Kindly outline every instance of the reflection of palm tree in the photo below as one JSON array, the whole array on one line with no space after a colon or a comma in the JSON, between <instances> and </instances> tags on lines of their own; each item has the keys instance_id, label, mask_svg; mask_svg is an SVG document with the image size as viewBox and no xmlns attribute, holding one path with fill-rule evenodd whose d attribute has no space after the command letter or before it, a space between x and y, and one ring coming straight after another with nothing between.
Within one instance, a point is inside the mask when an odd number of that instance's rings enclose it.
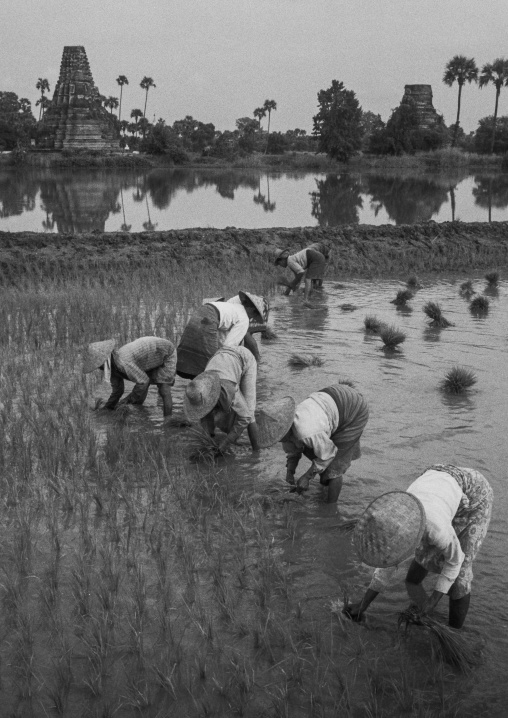
<instances>
[{"instance_id":1,"label":"reflection of palm tree","mask_svg":"<svg viewBox=\"0 0 508 718\"><path fill-rule=\"evenodd\" d=\"M132 226L127 224L126 221L124 203L123 193L123 189L124 188L120 187L121 205L122 212L123 216L123 223L121 226L122 231L129 232Z\"/></svg>"},{"instance_id":2,"label":"reflection of palm tree","mask_svg":"<svg viewBox=\"0 0 508 718\"><path fill-rule=\"evenodd\" d=\"M262 204L263 208L265 212L273 212L276 208L276 203L270 201L270 187L269 176L267 173L266 177L267 181L267 199Z\"/></svg>"},{"instance_id":3,"label":"reflection of palm tree","mask_svg":"<svg viewBox=\"0 0 508 718\"><path fill-rule=\"evenodd\" d=\"M449 190L451 203L452 218L452 222L455 222L456 199L455 196L455 186L450 186Z\"/></svg>"},{"instance_id":4,"label":"reflection of palm tree","mask_svg":"<svg viewBox=\"0 0 508 718\"><path fill-rule=\"evenodd\" d=\"M363 201L360 193L361 189L359 181L350 175L329 174L325 180L316 180L317 191L310 193L312 204L311 215L316 218L320 226L334 226L344 224L359 223L358 209L363 207Z\"/></svg>"},{"instance_id":5,"label":"reflection of palm tree","mask_svg":"<svg viewBox=\"0 0 508 718\"><path fill-rule=\"evenodd\" d=\"M147 231L153 231L157 227L157 223L153 224L151 220L148 201L148 197L145 193L146 206L147 210L148 220L142 224L143 228Z\"/></svg>"},{"instance_id":6,"label":"reflection of palm tree","mask_svg":"<svg viewBox=\"0 0 508 718\"><path fill-rule=\"evenodd\" d=\"M476 187L473 188L472 193L475 198L475 204L480 207L488 209L488 221L492 222L492 207L500 209L505 209L508 205L508 178L505 174L498 176L475 176Z\"/></svg>"}]
</instances>

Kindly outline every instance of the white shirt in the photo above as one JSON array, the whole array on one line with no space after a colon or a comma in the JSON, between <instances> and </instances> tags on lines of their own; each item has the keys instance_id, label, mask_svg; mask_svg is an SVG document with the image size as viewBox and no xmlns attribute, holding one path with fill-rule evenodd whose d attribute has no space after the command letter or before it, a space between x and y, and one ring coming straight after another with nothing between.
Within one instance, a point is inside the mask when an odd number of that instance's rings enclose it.
<instances>
[{"instance_id":1,"label":"white shirt","mask_svg":"<svg viewBox=\"0 0 508 718\"><path fill-rule=\"evenodd\" d=\"M407 492L412 494L420 500L424 508L426 521L426 528L422 544L438 548L446 559L436 584L436 590L446 594L459 574L465 556L461 548L459 540L452 525L452 521L458 510L462 496L462 491L456 480L452 476L445 472L430 469L420 476L408 487ZM377 591L381 591L398 580L397 567L383 569L376 569L370 587Z\"/></svg>"},{"instance_id":2,"label":"white shirt","mask_svg":"<svg viewBox=\"0 0 508 718\"><path fill-rule=\"evenodd\" d=\"M307 267L307 248L306 248L292 255L288 256L287 262L287 266L296 274L301 274L306 271Z\"/></svg>"},{"instance_id":3,"label":"white shirt","mask_svg":"<svg viewBox=\"0 0 508 718\"><path fill-rule=\"evenodd\" d=\"M322 473L334 459L337 452L337 448L330 437L338 428L340 419L337 404L331 396L324 392L315 392L297 406L293 423L292 432L295 438L305 446L313 450L317 458L312 462L316 473Z\"/></svg>"},{"instance_id":4,"label":"white shirt","mask_svg":"<svg viewBox=\"0 0 508 718\"><path fill-rule=\"evenodd\" d=\"M219 316L218 334L219 346L237 346L241 344L249 328L249 318L245 309L241 303L238 303L235 297L225 302L209 302L218 310Z\"/></svg>"}]
</instances>

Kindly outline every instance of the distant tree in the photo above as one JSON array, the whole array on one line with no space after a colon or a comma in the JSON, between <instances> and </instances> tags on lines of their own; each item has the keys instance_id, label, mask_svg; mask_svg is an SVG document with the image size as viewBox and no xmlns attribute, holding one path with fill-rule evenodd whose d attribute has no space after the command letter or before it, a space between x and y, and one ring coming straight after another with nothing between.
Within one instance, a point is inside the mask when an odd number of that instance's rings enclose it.
<instances>
[{"instance_id":1,"label":"distant tree","mask_svg":"<svg viewBox=\"0 0 508 718\"><path fill-rule=\"evenodd\" d=\"M41 91L41 95L40 102L36 103L40 105L39 122L44 114L44 108L43 99L46 91L49 92L50 90L50 86L48 80L45 78L39 78L36 84L36 89Z\"/></svg>"},{"instance_id":2,"label":"distant tree","mask_svg":"<svg viewBox=\"0 0 508 718\"><path fill-rule=\"evenodd\" d=\"M271 111L277 111L277 104L274 100L270 100L266 99L263 105L263 108L268 115L268 124L267 131L268 135L267 139L267 143L265 151L266 152L268 148L268 144L270 132L270 125Z\"/></svg>"},{"instance_id":3,"label":"distant tree","mask_svg":"<svg viewBox=\"0 0 508 718\"><path fill-rule=\"evenodd\" d=\"M112 114L113 109L115 109L120 106L119 105L119 99L113 96L109 96L104 102L104 107L110 109L110 114Z\"/></svg>"},{"instance_id":4,"label":"distant tree","mask_svg":"<svg viewBox=\"0 0 508 718\"><path fill-rule=\"evenodd\" d=\"M131 111L130 116L132 118L134 118L135 124L135 133L137 134L139 130L138 123L139 123L139 119L144 116L142 111L140 109L136 108Z\"/></svg>"},{"instance_id":5,"label":"distant tree","mask_svg":"<svg viewBox=\"0 0 508 718\"><path fill-rule=\"evenodd\" d=\"M478 69L474 59L466 57L462 55L456 55L446 64L443 80L444 84L451 87L455 81L458 85L458 96L457 115L451 146L454 147L456 143L458 129L460 122L461 98L462 89L465 83L477 82L478 78Z\"/></svg>"},{"instance_id":6,"label":"distant tree","mask_svg":"<svg viewBox=\"0 0 508 718\"><path fill-rule=\"evenodd\" d=\"M261 119L263 119L266 115L266 109L263 107L257 107L253 112L254 117L256 117L258 121L258 129L261 130Z\"/></svg>"},{"instance_id":7,"label":"distant tree","mask_svg":"<svg viewBox=\"0 0 508 718\"><path fill-rule=\"evenodd\" d=\"M494 120L494 116L488 116L479 120L479 124L474 136L474 149L480 153L489 153L491 150L491 142ZM502 116L497 118L496 125L496 130L495 141L493 150L495 154L503 154L508 152L508 116Z\"/></svg>"},{"instance_id":8,"label":"distant tree","mask_svg":"<svg viewBox=\"0 0 508 718\"><path fill-rule=\"evenodd\" d=\"M36 122L31 110L31 104L29 100L25 98L18 99L17 93L11 92L6 92L0 91L0 149L11 150L19 146L28 146L31 138L35 136Z\"/></svg>"},{"instance_id":9,"label":"distant tree","mask_svg":"<svg viewBox=\"0 0 508 718\"><path fill-rule=\"evenodd\" d=\"M138 124L138 128L141 132L143 138L145 138L146 134L148 131L152 126L148 119L145 117L143 117L139 119Z\"/></svg>"},{"instance_id":10,"label":"distant tree","mask_svg":"<svg viewBox=\"0 0 508 718\"><path fill-rule=\"evenodd\" d=\"M144 118L146 115L146 111L148 92L151 87L156 87L155 83L151 77L144 76L140 84L140 87L145 90L145 103L144 107L143 116Z\"/></svg>"},{"instance_id":11,"label":"distant tree","mask_svg":"<svg viewBox=\"0 0 508 718\"><path fill-rule=\"evenodd\" d=\"M173 129L182 140L185 149L195 152L202 152L207 147L213 145L215 138L215 126L211 123L204 123L193 118L189 115L182 120L178 120L173 123Z\"/></svg>"},{"instance_id":12,"label":"distant tree","mask_svg":"<svg viewBox=\"0 0 508 718\"><path fill-rule=\"evenodd\" d=\"M347 162L361 146L362 132L361 122L362 116L361 108L354 92L345 88L342 82L333 80L330 88L319 91L318 96L319 111L313 118L313 133L319 140L319 151L325 152L334 159Z\"/></svg>"},{"instance_id":13,"label":"distant tree","mask_svg":"<svg viewBox=\"0 0 508 718\"><path fill-rule=\"evenodd\" d=\"M268 136L267 151L271 154L284 154L284 153L288 146L288 141L286 138L285 134L279 132L275 132Z\"/></svg>"},{"instance_id":14,"label":"distant tree","mask_svg":"<svg viewBox=\"0 0 508 718\"><path fill-rule=\"evenodd\" d=\"M479 80L480 89L489 84L494 84L496 89L495 106L492 128L492 134L489 153L493 152L494 148L499 97L502 85L508 83L508 61L503 58L498 58L492 63L488 63L483 66Z\"/></svg>"},{"instance_id":15,"label":"distant tree","mask_svg":"<svg viewBox=\"0 0 508 718\"><path fill-rule=\"evenodd\" d=\"M123 75L119 75L116 80L117 84L121 87L120 88L119 111L118 116L119 121L121 121L121 110L122 100L123 86L127 84L129 84L127 77Z\"/></svg>"},{"instance_id":16,"label":"distant tree","mask_svg":"<svg viewBox=\"0 0 508 718\"><path fill-rule=\"evenodd\" d=\"M381 116L370 111L362 111L361 125L362 133L362 149L368 149L370 145L370 141L372 134L380 129L385 127L385 125L381 118Z\"/></svg>"},{"instance_id":17,"label":"distant tree","mask_svg":"<svg viewBox=\"0 0 508 718\"><path fill-rule=\"evenodd\" d=\"M259 124L256 120L249 117L243 117L237 119L235 124L240 135L239 144L241 150L247 153L252 153L256 148L256 144L259 140L258 125Z\"/></svg>"},{"instance_id":18,"label":"distant tree","mask_svg":"<svg viewBox=\"0 0 508 718\"><path fill-rule=\"evenodd\" d=\"M129 127L129 123L130 124L127 120L121 120L119 124L121 132L125 135Z\"/></svg>"}]
</instances>

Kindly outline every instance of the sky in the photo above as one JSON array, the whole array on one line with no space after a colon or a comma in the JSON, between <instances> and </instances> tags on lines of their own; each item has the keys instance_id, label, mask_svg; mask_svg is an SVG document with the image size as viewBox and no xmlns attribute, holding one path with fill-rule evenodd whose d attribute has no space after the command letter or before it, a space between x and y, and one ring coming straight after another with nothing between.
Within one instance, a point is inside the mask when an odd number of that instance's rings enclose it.
<instances>
[{"instance_id":1,"label":"sky","mask_svg":"<svg viewBox=\"0 0 508 718\"><path fill-rule=\"evenodd\" d=\"M267 99L276 100L277 110L271 114L272 131L300 128L312 132L312 117L317 111L317 93L336 79L355 92L363 110L380 114L385 122L404 94L404 84L431 84L435 108L450 125L456 118L457 84L450 88L441 83L445 65L456 53L475 58L479 67L499 57L508 57L508 0L305 0L0 0L2 18L0 25L1 90L12 91L35 102L39 96L35 87L38 77L48 78L52 94L57 80L64 45L84 45L94 79L102 95L119 97L118 74L126 75L130 84L124 87L122 115L124 119L134 107L143 109L144 93L139 84L144 75L152 77L157 86L148 92L147 119L163 117L169 125L188 114L205 123L212 122L218 130L234 129L236 118L248 116ZM465 85L462 99L461 124L466 132L476 129L480 118L494 113L495 89ZM501 91L499 115L508 115L508 86Z\"/></svg>"}]
</instances>

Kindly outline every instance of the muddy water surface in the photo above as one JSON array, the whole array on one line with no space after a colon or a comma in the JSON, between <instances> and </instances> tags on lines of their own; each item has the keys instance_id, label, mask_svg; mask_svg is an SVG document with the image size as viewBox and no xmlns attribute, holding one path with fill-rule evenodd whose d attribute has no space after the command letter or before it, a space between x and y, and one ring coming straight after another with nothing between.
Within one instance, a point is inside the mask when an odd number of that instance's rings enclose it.
<instances>
[{"instance_id":1,"label":"muddy water surface","mask_svg":"<svg viewBox=\"0 0 508 718\"><path fill-rule=\"evenodd\" d=\"M495 503L491 528L476 562L472 601L465 630L485 639L485 658L477 676L479 690L489 705L498 705L507 691L503 683L508 661L508 623L506 616L508 513L506 454L508 419L506 404L508 377L508 284L490 293L490 311L482 317L471 316L467 301L458 294L462 277L427 278L410 303L410 310L399 311L390 302L402 284L392 281L325 282L325 292L312 298L313 309L304 308L301 297L273 297L271 323L279 338L273 342L262 341L262 362L259 368L258 399L261 404L289 394L297 401L343 377L351 378L369 401L371 416L363 437L363 455L348 471L337 508L322 503L318 484L291 505L295 521L294 540L287 540L281 547L304 601L325 615L331 599L339 597L347 586L358 596L368 582L371 571L357 562L349 538L340 535L334 527L340 519L354 517L377 495L387 490L403 489L431 463L449 463L479 469L494 487ZM243 439L234 458L225 460L236 470L239 491L266 492L276 498L286 492L284 455L279 444L254 457ZM404 587L400 584L371 607L366 628L381 626L396 634L396 612L408 605ZM400 351L389 354L382 351L380 338L364 334L363 317L373 314L403 330L408 336ZM450 396L439 391L439 381L455 363L474 370L479 381L467 396ZM147 405L139 415L140 428L158 430L162 419L155 389L151 389ZM422 308L427 301L438 301L446 317L456 325L445 329L431 329ZM314 352L324 360L323 366L296 370L288 367L288 358L293 353ZM178 378L175 388L175 411L180 414L185 382ZM477 293L484 293L486 281L480 276L474 282ZM340 306L346 303L356 305L355 311L345 311ZM446 599L438 611L446 617ZM304 471L309 463L303 458L299 470Z\"/></svg>"}]
</instances>

